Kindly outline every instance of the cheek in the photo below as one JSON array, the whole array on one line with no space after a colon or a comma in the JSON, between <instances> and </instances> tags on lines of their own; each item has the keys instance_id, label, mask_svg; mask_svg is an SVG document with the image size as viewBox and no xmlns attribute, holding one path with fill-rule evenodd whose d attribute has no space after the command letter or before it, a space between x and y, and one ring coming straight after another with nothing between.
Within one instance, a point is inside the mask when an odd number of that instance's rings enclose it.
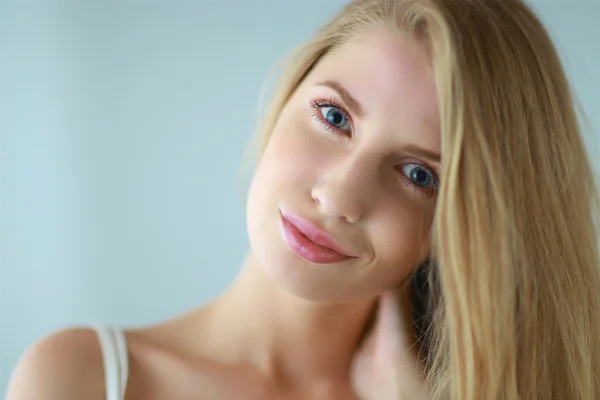
<instances>
[{"instance_id":1,"label":"cheek","mask_svg":"<svg viewBox=\"0 0 600 400\"><path fill-rule=\"evenodd\" d=\"M260 161L253 176L249 201L251 208L255 205L259 207L278 201L281 197L298 196L298 189L308 188L318 174L320 163L314 162L321 157L315 154L315 145L314 140L310 141L314 133L310 128L310 115L291 101L283 110L268 140L266 148L260 157ZM295 193L289 193L291 189L295 189Z\"/></svg>"},{"instance_id":2,"label":"cheek","mask_svg":"<svg viewBox=\"0 0 600 400\"><path fill-rule=\"evenodd\" d=\"M374 250L379 265L377 268L387 279L400 280L407 276L426 256L429 251L429 235L430 227L428 215L421 209L405 206L400 210L396 209L394 213L381 213L373 227L371 236Z\"/></svg>"},{"instance_id":3,"label":"cheek","mask_svg":"<svg viewBox=\"0 0 600 400\"><path fill-rule=\"evenodd\" d=\"M261 168L279 185L297 185L304 186L312 183L326 166L326 159L324 152L324 148L309 125L291 120L283 124L277 124L264 154Z\"/></svg>"}]
</instances>

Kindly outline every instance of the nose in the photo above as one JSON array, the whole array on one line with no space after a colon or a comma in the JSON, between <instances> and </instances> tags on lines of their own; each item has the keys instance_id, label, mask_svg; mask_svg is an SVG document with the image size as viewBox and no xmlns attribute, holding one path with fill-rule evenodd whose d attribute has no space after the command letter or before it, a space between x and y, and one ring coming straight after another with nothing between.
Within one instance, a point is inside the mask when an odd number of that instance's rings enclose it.
<instances>
[{"instance_id":1,"label":"nose","mask_svg":"<svg viewBox=\"0 0 600 400\"><path fill-rule=\"evenodd\" d=\"M335 168L329 170L318 182L312 190L312 198L321 213L329 217L341 219L349 223L356 223L364 217L367 208L368 198L373 189L369 183L376 177L367 177L367 169L356 164L347 163L339 165Z\"/></svg>"}]
</instances>

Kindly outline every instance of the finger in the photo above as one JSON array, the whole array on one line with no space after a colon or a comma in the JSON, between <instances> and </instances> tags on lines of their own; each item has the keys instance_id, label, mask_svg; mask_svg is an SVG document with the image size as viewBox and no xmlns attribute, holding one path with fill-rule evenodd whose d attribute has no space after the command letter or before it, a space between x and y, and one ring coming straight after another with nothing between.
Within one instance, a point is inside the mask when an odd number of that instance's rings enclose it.
<instances>
[{"instance_id":1,"label":"finger","mask_svg":"<svg viewBox=\"0 0 600 400\"><path fill-rule=\"evenodd\" d=\"M384 352L387 357L393 356L398 357L408 351L413 345L411 338L411 329L410 316L405 307L401 307L401 301L393 291L387 291L380 298L377 320L376 331L378 347L380 351Z\"/></svg>"},{"instance_id":2,"label":"finger","mask_svg":"<svg viewBox=\"0 0 600 400\"><path fill-rule=\"evenodd\" d=\"M396 366L395 380L401 387L401 391L411 400L428 399L428 393L424 383L422 371L418 364L417 349L415 343L409 299L404 296L399 296L393 292L386 292L381 296L379 305L377 325L377 357L381 357L380 360L391 360Z\"/></svg>"}]
</instances>

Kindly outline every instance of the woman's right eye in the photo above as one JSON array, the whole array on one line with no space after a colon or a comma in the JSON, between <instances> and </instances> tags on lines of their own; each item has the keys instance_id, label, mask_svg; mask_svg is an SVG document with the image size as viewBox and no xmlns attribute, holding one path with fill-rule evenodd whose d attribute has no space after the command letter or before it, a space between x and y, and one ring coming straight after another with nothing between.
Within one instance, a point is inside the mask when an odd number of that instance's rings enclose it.
<instances>
[{"instance_id":1,"label":"woman's right eye","mask_svg":"<svg viewBox=\"0 0 600 400\"><path fill-rule=\"evenodd\" d=\"M338 102L335 98L327 100L312 100L310 104L314 111L312 117L327 130L331 130L341 135L352 136L352 121L350 116Z\"/></svg>"},{"instance_id":2,"label":"woman's right eye","mask_svg":"<svg viewBox=\"0 0 600 400\"><path fill-rule=\"evenodd\" d=\"M343 111L336 107L330 106L324 106L319 108L319 111L324 120L331 125L348 133L349 133L351 128L350 124L350 120L346 114Z\"/></svg>"}]
</instances>

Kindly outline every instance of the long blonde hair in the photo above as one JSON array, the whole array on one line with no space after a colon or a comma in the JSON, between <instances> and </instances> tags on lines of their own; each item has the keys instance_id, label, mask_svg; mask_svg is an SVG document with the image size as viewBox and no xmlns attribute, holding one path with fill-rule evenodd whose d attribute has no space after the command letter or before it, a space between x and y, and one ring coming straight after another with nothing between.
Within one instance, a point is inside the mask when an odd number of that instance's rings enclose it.
<instances>
[{"instance_id":1,"label":"long blonde hair","mask_svg":"<svg viewBox=\"0 0 600 400\"><path fill-rule=\"evenodd\" d=\"M431 288L427 350L426 377L433 399L479 400L508 399L600 399L600 272L598 226L599 199L596 183L579 128L573 95L551 39L535 14L521 0L360 0L350 3L310 40L290 55L259 127L258 151L262 152L284 105L306 75L323 55L373 26L388 28L409 37L424 41L430 53L438 92L443 154L441 183L432 230L435 281Z\"/></svg>"}]
</instances>

